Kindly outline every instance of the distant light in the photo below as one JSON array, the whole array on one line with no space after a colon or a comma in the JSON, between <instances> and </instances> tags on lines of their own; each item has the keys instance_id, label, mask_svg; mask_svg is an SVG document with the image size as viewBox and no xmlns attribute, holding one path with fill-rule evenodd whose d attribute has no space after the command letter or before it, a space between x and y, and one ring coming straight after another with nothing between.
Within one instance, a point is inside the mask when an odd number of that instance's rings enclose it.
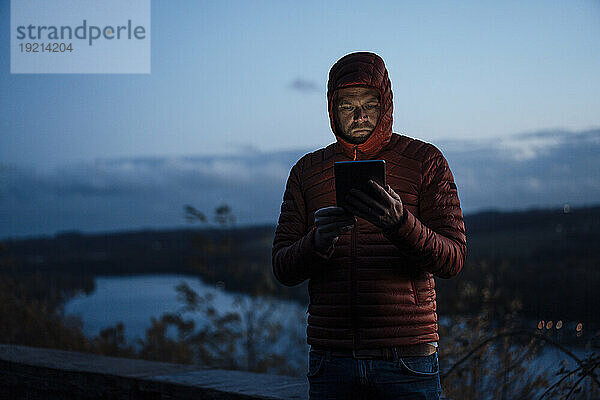
<instances>
[{"instance_id":1,"label":"distant light","mask_svg":"<svg viewBox=\"0 0 600 400\"><path fill-rule=\"evenodd\" d=\"M561 329L563 325L563 324L562 320L558 320L560 321L557 321L556 325L556 329Z\"/></svg>"},{"instance_id":2,"label":"distant light","mask_svg":"<svg viewBox=\"0 0 600 400\"><path fill-rule=\"evenodd\" d=\"M563 207L563 212L566 213L570 213L570 205L567 203L565 203Z\"/></svg>"},{"instance_id":3,"label":"distant light","mask_svg":"<svg viewBox=\"0 0 600 400\"><path fill-rule=\"evenodd\" d=\"M543 320L539 322L537 327L538 327L539 330L542 330L543 329L545 324Z\"/></svg>"},{"instance_id":4,"label":"distant light","mask_svg":"<svg viewBox=\"0 0 600 400\"><path fill-rule=\"evenodd\" d=\"M548 329L548 330L552 328L553 324L553 321L548 321L546 324L546 329Z\"/></svg>"},{"instance_id":5,"label":"distant light","mask_svg":"<svg viewBox=\"0 0 600 400\"><path fill-rule=\"evenodd\" d=\"M582 332L583 328L583 324L582 323L578 323L576 327L576 331L578 332Z\"/></svg>"}]
</instances>

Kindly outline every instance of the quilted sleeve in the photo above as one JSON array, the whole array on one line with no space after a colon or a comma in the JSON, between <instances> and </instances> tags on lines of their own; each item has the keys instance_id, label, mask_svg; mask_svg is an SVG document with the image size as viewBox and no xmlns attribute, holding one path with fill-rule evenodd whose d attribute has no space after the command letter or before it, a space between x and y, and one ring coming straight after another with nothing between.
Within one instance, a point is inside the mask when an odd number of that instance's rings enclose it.
<instances>
[{"instance_id":1,"label":"quilted sleeve","mask_svg":"<svg viewBox=\"0 0 600 400\"><path fill-rule=\"evenodd\" d=\"M272 248L272 261L273 273L278 281L287 286L295 286L307 279L332 256L334 249L332 246L328 254L323 255L314 248L314 226L309 229L306 223L306 209L299 179L299 163L295 163L291 170L286 185Z\"/></svg>"},{"instance_id":2,"label":"quilted sleeve","mask_svg":"<svg viewBox=\"0 0 600 400\"><path fill-rule=\"evenodd\" d=\"M462 268L466 257L466 238L464 222L457 190L452 173L446 160L438 149L434 147L433 156L428 158L423 165L423 184L421 189L419 206L420 220L404 208L404 217L399 226L389 232L384 232L385 236L393 243L418 267L442 278L450 278L458 274Z\"/></svg>"}]
</instances>

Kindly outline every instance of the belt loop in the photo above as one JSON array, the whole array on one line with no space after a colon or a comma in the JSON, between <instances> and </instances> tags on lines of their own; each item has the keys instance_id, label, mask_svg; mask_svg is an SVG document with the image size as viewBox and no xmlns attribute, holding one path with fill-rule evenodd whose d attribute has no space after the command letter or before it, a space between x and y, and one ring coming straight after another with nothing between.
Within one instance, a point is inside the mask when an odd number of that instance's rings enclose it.
<instances>
[{"instance_id":1,"label":"belt loop","mask_svg":"<svg viewBox=\"0 0 600 400\"><path fill-rule=\"evenodd\" d=\"M399 356L398 350L396 346L393 346L392 348L392 352L394 356L394 362L398 362L400 357Z\"/></svg>"}]
</instances>

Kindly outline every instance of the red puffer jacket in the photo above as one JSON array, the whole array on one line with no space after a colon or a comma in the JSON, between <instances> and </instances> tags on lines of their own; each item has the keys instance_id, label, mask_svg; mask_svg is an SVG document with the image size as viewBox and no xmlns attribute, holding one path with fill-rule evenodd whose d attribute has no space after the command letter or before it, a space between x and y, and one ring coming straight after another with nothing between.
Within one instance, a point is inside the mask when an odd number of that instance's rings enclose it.
<instances>
[{"instance_id":1,"label":"red puffer jacket","mask_svg":"<svg viewBox=\"0 0 600 400\"><path fill-rule=\"evenodd\" d=\"M272 250L272 264L275 277L284 285L294 286L309 278L308 286L310 301L307 334L307 344L323 347L361 349L425 343L439 340L436 309L435 277L451 278L460 272L466 255L466 236L457 190L448 163L440 151L433 145L392 132L392 98L391 85L382 59L373 53L354 53L341 58L330 70L328 86L329 117L337 142L302 157L291 169L285 190ZM365 219L357 218L355 229L341 235L329 254L321 255L314 248L314 213L320 208L335 205L333 162L355 159L384 159L386 163L386 181L400 196L404 205L405 217L399 227L391 233L384 233ZM355 145L345 142L337 133L333 122L332 103L333 93L338 87L364 85L378 89L381 96L381 114L375 129L365 143Z\"/></svg>"}]
</instances>

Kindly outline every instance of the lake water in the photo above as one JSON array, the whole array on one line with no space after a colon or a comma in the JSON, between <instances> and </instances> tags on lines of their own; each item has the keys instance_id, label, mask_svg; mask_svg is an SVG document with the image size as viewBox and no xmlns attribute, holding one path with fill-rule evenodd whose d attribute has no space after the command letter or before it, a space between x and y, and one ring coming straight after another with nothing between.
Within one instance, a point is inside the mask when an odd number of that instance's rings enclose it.
<instances>
[{"instance_id":1,"label":"lake water","mask_svg":"<svg viewBox=\"0 0 600 400\"><path fill-rule=\"evenodd\" d=\"M211 292L214 296L213 303L216 309L223 312L238 310L233 304L236 295L206 284L196 277L172 274L174 275L151 275L100 277L95 278L95 291L90 295L81 295L73 298L65 304L65 314L82 316L84 333L89 336L97 335L102 329L122 321L126 328L126 336L130 339L143 337L147 328L151 327L151 317L159 318L163 313L175 312L183 305L177 298L177 292L175 288L178 284L185 282L201 296ZM279 319L288 319L292 316L305 313L307 309L300 307L297 303L287 302L280 302L281 309ZM201 318L194 318L197 324L202 325L205 321ZM250 296L238 295L247 302Z\"/></svg>"},{"instance_id":2,"label":"lake water","mask_svg":"<svg viewBox=\"0 0 600 400\"><path fill-rule=\"evenodd\" d=\"M82 319L84 332L89 338L98 335L102 329L123 322L125 329L125 335L130 343L139 349L136 339L144 338L146 330L152 325L151 318L159 319L162 314L177 312L184 305L178 298L176 286L184 282L200 296L213 295L212 305L219 314L230 312L239 312L241 319L241 326L246 326L252 318L248 317L244 311L249 309L252 304L259 315L265 312L269 304L258 303L248 295L228 292L205 283L198 278L189 275L165 275L112 276L95 278L95 291L89 295L81 295L73 298L65 304L65 315L79 315ZM296 360L294 364L304 363L308 350L306 339L307 309L294 302L276 300L272 305L276 308L267 314L267 322L282 324L282 331L275 341L267 344L272 351L278 353L284 352ZM180 313L184 318L194 320L197 328L206 326L207 318L198 313ZM294 357L289 353L289 349L296 349ZM173 337L176 332L170 332Z\"/></svg>"}]
</instances>

